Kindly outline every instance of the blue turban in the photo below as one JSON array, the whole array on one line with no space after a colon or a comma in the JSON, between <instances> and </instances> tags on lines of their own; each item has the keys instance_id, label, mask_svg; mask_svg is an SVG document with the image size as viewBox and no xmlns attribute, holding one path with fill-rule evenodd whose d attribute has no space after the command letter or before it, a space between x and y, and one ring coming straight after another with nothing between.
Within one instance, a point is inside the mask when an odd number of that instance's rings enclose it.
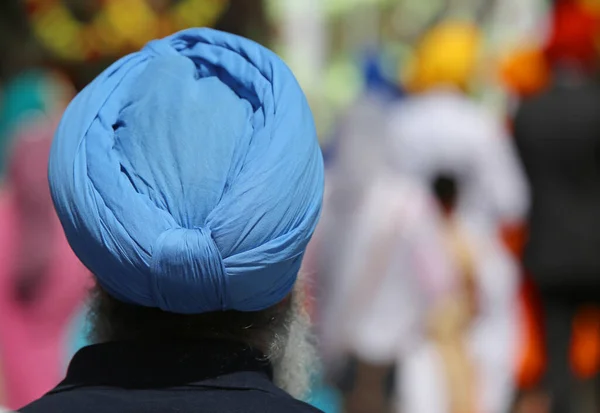
<instances>
[{"instance_id":1,"label":"blue turban","mask_svg":"<svg viewBox=\"0 0 600 413\"><path fill-rule=\"evenodd\" d=\"M143 50L120 59L99 76L75 98L66 111L57 132L50 157L49 178L54 204L72 248L109 294L122 301L187 314L226 310L257 311L279 303L293 288L306 247L319 218L323 188L323 163L312 116L304 94L290 70L274 53L247 39L209 29L190 29L147 44Z\"/></svg>"}]
</instances>

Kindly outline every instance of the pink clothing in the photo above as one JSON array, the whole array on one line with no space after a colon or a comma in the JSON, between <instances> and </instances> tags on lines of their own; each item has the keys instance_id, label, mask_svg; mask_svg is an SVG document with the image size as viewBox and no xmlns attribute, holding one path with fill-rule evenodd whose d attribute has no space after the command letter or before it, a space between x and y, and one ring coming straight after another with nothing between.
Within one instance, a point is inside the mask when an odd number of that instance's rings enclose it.
<instances>
[{"instance_id":1,"label":"pink clothing","mask_svg":"<svg viewBox=\"0 0 600 413\"><path fill-rule=\"evenodd\" d=\"M15 299L12 270L15 266L17 255L14 247L18 245L19 231L15 224L16 211L9 192L0 197L0 349L1 365L5 384L6 404L8 408L16 409L40 397L59 382L64 372L68 326L85 298L90 277L69 247L57 219L52 244L52 257L40 295L35 301L25 306Z\"/></svg>"},{"instance_id":2,"label":"pink clothing","mask_svg":"<svg viewBox=\"0 0 600 413\"><path fill-rule=\"evenodd\" d=\"M0 195L0 371L5 387L6 406L14 410L38 398L55 386L62 378L66 363L68 327L85 300L91 279L87 271L75 256L67 242L59 222L53 210L47 185L47 164L49 145L53 129L48 123L42 122L16 138L7 179L8 183Z\"/></svg>"}]
</instances>

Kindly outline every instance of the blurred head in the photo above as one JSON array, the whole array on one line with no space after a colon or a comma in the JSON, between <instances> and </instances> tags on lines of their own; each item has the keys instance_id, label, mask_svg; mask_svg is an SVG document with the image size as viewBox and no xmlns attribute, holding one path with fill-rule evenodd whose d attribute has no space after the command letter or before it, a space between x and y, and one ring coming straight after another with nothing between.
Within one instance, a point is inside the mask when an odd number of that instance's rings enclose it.
<instances>
[{"instance_id":1,"label":"blurred head","mask_svg":"<svg viewBox=\"0 0 600 413\"><path fill-rule=\"evenodd\" d=\"M549 84L550 78L550 69L543 52L539 47L525 46L515 50L501 62L500 74L503 81L510 91L519 96L529 96L535 94L543 89Z\"/></svg>"},{"instance_id":2,"label":"blurred head","mask_svg":"<svg viewBox=\"0 0 600 413\"><path fill-rule=\"evenodd\" d=\"M597 59L597 42L599 31L599 18L581 3L574 0L560 0L554 7L551 18L551 33L545 51L549 64L553 66L569 65L589 69L594 69Z\"/></svg>"},{"instance_id":3,"label":"blurred head","mask_svg":"<svg viewBox=\"0 0 600 413\"><path fill-rule=\"evenodd\" d=\"M433 88L446 86L463 89L467 88L475 72L479 55L481 40L481 35L477 26L467 22L458 22L448 21L437 26L427 32L416 47L415 55L411 63L406 78L406 88L413 92L423 92Z\"/></svg>"},{"instance_id":4,"label":"blurred head","mask_svg":"<svg viewBox=\"0 0 600 413\"><path fill-rule=\"evenodd\" d=\"M455 210L459 195L459 185L456 175L445 173L441 173L434 177L432 184L432 189L435 197L445 213L449 215L453 213Z\"/></svg>"}]
</instances>

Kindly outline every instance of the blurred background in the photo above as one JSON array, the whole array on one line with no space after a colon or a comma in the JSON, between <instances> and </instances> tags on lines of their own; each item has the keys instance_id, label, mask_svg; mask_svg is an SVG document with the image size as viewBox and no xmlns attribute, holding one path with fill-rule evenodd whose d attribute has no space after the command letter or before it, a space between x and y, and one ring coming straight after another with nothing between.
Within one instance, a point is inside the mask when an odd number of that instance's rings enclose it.
<instances>
[{"instance_id":1,"label":"blurred background","mask_svg":"<svg viewBox=\"0 0 600 413\"><path fill-rule=\"evenodd\" d=\"M600 0L2 0L0 8L0 405L14 410L41 396L61 379L72 354L87 343L86 297L92 279L70 250L54 214L46 181L47 158L54 130L71 98L118 58L143 46L147 41L192 26L208 26L246 36L277 51L292 68L312 105L327 167L324 215L305 257L303 275L312 298L309 304L322 360L309 401L327 413L417 412L421 413L600 412L600 80Z\"/></svg>"}]
</instances>

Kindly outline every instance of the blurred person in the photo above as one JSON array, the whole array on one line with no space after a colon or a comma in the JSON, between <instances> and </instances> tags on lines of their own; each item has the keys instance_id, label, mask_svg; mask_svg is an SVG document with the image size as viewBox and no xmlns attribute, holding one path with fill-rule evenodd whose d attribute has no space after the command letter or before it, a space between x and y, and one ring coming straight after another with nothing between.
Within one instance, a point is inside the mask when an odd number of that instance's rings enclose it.
<instances>
[{"instance_id":1,"label":"blurred person","mask_svg":"<svg viewBox=\"0 0 600 413\"><path fill-rule=\"evenodd\" d=\"M324 335L331 336L326 331L330 326L322 320L329 317L331 298L338 286L337 270L344 250L343 243L347 240L348 230L354 223L357 207L371 181L371 177L377 173L380 162L377 144L383 122L386 105L402 97L399 87L385 78L382 72L379 51L370 51L363 56L363 71L365 90L341 117L333 136L324 147L324 157L326 172L325 218L317 229L317 234L308 246L301 272L307 277L306 286L315 298L310 308L311 317L316 323L319 339ZM321 356L325 356L324 375L320 373L311 400L315 404L323 406L323 410L333 412L341 410L342 398L337 385L338 357L331 353L336 347L325 345L320 348ZM385 375L389 375L388 365L381 368ZM333 247L322 245L321 238ZM335 240L332 244L332 230L335 234Z\"/></svg>"},{"instance_id":2,"label":"blurred person","mask_svg":"<svg viewBox=\"0 0 600 413\"><path fill-rule=\"evenodd\" d=\"M475 267L472 255L472 248L460 225L453 217L458 196L458 184L454 176L440 174L432 183L432 189L442 211L442 217L436 229L441 232L444 242L440 247L447 251L447 260L442 264L455 269L462 294L460 304L462 313L461 324L454 332L453 341L449 342L446 337L435 331L430 332L428 343L415 351L404 369L401 381L404 393L401 398L406 410L433 411L444 411L459 412L476 411L476 386L473 365L470 355L466 348L464 337L477 310ZM412 368L424 369L422 362L427 358L438 358L437 365L426 364L431 373L435 373L438 387L429 388L439 395L434 402L423 403L416 394L420 392L418 380L413 387ZM423 376L423 372L418 372L415 377Z\"/></svg>"},{"instance_id":3,"label":"blurred person","mask_svg":"<svg viewBox=\"0 0 600 413\"><path fill-rule=\"evenodd\" d=\"M518 395L515 399L515 410L526 412L547 412L549 404L549 400L546 394L539 389L539 382L543 372L545 361L543 338L541 331L541 309L539 297L534 283L528 273L524 271L520 292L520 333L521 338L517 376ZM550 83L551 73L544 51L544 46L534 42L528 41L517 46L503 57L500 61L499 77L508 93L507 118L509 129L513 131L514 115L521 101L532 97L546 89ZM527 236L527 227L525 222L522 227L507 231L503 234L507 245L516 257L522 261L524 247Z\"/></svg>"},{"instance_id":4,"label":"blurred person","mask_svg":"<svg viewBox=\"0 0 600 413\"><path fill-rule=\"evenodd\" d=\"M417 185L392 174L382 173L372 181L357 209L354 221L344 232L348 238L344 251L338 252L340 261L333 276L327 311L323 315L322 335L325 360L340 377L340 388L346 392L346 412L382 412L395 407L398 395L394 384L397 368L402 366L411 350L432 329L445 336L449 345L455 348L456 338L454 325L448 330L447 321L456 324L458 320L451 301L454 291L455 273L443 266L447 261L436 224L437 212L427 193ZM339 249L337 242L340 236L338 232L320 237L323 250ZM323 231L329 229L327 218L336 213L334 209L325 211ZM449 309L453 320L440 320L448 315Z\"/></svg>"},{"instance_id":5,"label":"blurred person","mask_svg":"<svg viewBox=\"0 0 600 413\"><path fill-rule=\"evenodd\" d=\"M399 88L385 80L373 60L369 59L366 66L367 89L343 116L328 167L323 217L314 240L310 243L304 270L313 275L318 290L316 316L326 372L330 381L343 392L345 412L383 412L394 408L396 396L394 380L396 366L402 364L406 353L426 333L433 313L444 314L454 292L453 274L437 264L447 262L436 255L443 252L442 240L434 223L439 217L439 211L424 188L392 172L389 168L384 137L388 105L402 97Z\"/></svg>"},{"instance_id":6,"label":"blurred person","mask_svg":"<svg viewBox=\"0 0 600 413\"><path fill-rule=\"evenodd\" d=\"M598 19L576 1L559 1L554 7L551 19L551 34L544 54L552 72L550 85L538 94L522 100L515 117L515 136L518 149L532 187L533 202L529 218L529 239L525 247L524 264L533 279L540 296L542 313L542 329L546 351L546 367L542 385L550 395L553 412L574 412L583 399L583 382L593 379L598 383L594 352L585 352L577 357L587 359L587 368L577 371L570 355L583 351L578 345L579 310L600 305L600 259L596 250L600 242L600 220L597 212L600 207L600 175L599 171L600 125L597 114L600 107L600 84L598 80L597 51ZM592 334L598 342L598 332L592 327ZM595 388L596 399L600 392L600 387Z\"/></svg>"},{"instance_id":7,"label":"blurred person","mask_svg":"<svg viewBox=\"0 0 600 413\"><path fill-rule=\"evenodd\" d=\"M63 116L50 156L49 179L55 206L72 249L94 275L98 285L93 300L93 333L98 343L80 350L71 361L65 380L41 399L20 410L24 412L214 412L315 412L319 411L293 398L284 389L299 397L305 393L314 364L303 299L294 288L304 251L317 223L321 208L323 185L323 164L312 116L306 100L292 73L276 55L248 39L209 29L189 29L149 43L141 51L124 57L104 72L76 97Z\"/></svg>"},{"instance_id":8,"label":"blurred person","mask_svg":"<svg viewBox=\"0 0 600 413\"><path fill-rule=\"evenodd\" d=\"M515 306L517 295L507 296L507 291L511 292L515 289L516 267L507 251L500 252L502 245L499 240L473 231L461 218L456 208L464 183L451 173L444 172L434 179L432 187L443 207L443 218L436 229L443 235L446 261L440 264L456 272L462 299L462 323L460 327L460 343L451 347L434 332L429 335L427 340L411 352L401 372L401 399L405 411L441 412L488 411L506 412L511 402L514 374L515 343L517 339Z\"/></svg>"},{"instance_id":9,"label":"blurred person","mask_svg":"<svg viewBox=\"0 0 600 413\"><path fill-rule=\"evenodd\" d=\"M4 381L6 405L11 408L18 408L41 396L59 382L63 374L65 364L68 327L87 295L87 272L70 249L55 214L47 186L47 167L51 140L70 88L51 74L39 71L27 73L14 80L5 91L4 107L1 115L4 140L6 166L4 183L0 193L0 371Z\"/></svg>"},{"instance_id":10,"label":"blurred person","mask_svg":"<svg viewBox=\"0 0 600 413\"><path fill-rule=\"evenodd\" d=\"M338 234L335 248L323 250L317 246L318 240L311 243L309 256L311 264L306 273L316 277L313 283L317 285L317 307L327 306L329 302L328 295L334 287L330 282L335 283L329 275L335 272L340 261L338 254L343 254L345 250L343 243L348 239L344 232L353 225L358 207L374 178L378 176L385 164L383 143L384 127L388 106L402 97L402 93L398 87L383 77L376 53L369 53L363 62L365 90L341 116L332 139L324 149L326 168L326 210L331 205L331 214L326 214L327 226L331 226L331 231L319 229L318 233L325 235L332 231ZM318 307L315 316L326 310ZM326 224L321 224L319 228L324 228Z\"/></svg>"},{"instance_id":11,"label":"blurred person","mask_svg":"<svg viewBox=\"0 0 600 413\"><path fill-rule=\"evenodd\" d=\"M318 320L327 310L331 290L335 285L335 281L330 274L335 271L341 261L338 255L344 252L343 244L347 239L346 232L354 222L356 211L374 177L380 172L383 152L381 147L386 107L398 97L397 89L382 77L377 53L371 53L363 60L363 73L365 89L341 116L336 126L332 137L323 148L326 170L324 206L325 218L319 226L314 241L310 243L303 266L308 277L313 277L312 283L316 294L316 307L313 316ZM336 248L321 248L320 235L326 236L332 232L336 232ZM326 225L328 230L322 230Z\"/></svg>"},{"instance_id":12,"label":"blurred person","mask_svg":"<svg viewBox=\"0 0 600 413\"><path fill-rule=\"evenodd\" d=\"M410 64L405 80L406 89L413 93L397 106L390 117L389 133L395 152L396 164L403 172L429 186L441 170L453 171L462 176L476 176L465 184L464 192L458 201L458 211L483 227L496 231L499 224L515 224L522 221L529 203L527 182L514 147L502 122L482 106L469 97L469 89L477 75L476 70L482 44L481 35L476 26L461 22L445 22L425 35L415 54L414 63Z\"/></svg>"},{"instance_id":13,"label":"blurred person","mask_svg":"<svg viewBox=\"0 0 600 413\"><path fill-rule=\"evenodd\" d=\"M469 411L506 412L512 400L515 374L518 333L518 319L516 311L519 269L517 263L501 240L500 231L504 226L519 226L527 209L528 201L527 185L513 147L501 122L466 95L474 79L481 46L481 35L477 27L465 22L442 22L426 34L416 49L415 58L405 79L407 89L413 93L393 109L389 124L389 134L397 168L402 173L423 185L432 186L440 176L449 176L457 187L455 204L439 230L453 241L448 247L451 259L445 264L472 280L463 284L468 297L469 288L475 291L476 311L466 332L463 360L471 360L463 367L474 371L472 381L476 385L472 396L476 398ZM459 390L448 387L449 381L442 381L444 360L433 342L417 350L404 371L404 383L415 385L404 389L408 410L438 412L457 411L453 400L460 398ZM436 397L430 397L434 387Z\"/></svg>"}]
</instances>

